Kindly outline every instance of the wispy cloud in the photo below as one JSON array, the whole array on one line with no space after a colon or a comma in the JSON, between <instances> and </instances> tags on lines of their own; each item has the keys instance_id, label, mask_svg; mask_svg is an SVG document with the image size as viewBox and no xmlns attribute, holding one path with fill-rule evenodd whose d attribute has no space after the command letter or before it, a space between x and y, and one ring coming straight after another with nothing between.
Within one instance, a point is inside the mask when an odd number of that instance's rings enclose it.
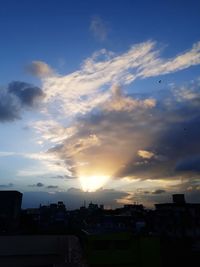
<instances>
[{"instance_id":1,"label":"wispy cloud","mask_svg":"<svg viewBox=\"0 0 200 267\"><path fill-rule=\"evenodd\" d=\"M16 175L19 176L25 177L38 176L62 175L70 178L72 176L71 172L67 171L65 160L58 159L58 157L52 153L45 152L35 153L22 153L11 151L10 152L6 151L0 151L0 157L10 157L14 156L16 157L20 157L32 160L29 166L27 162L27 167L21 169L17 171Z\"/></svg>"},{"instance_id":2,"label":"wispy cloud","mask_svg":"<svg viewBox=\"0 0 200 267\"><path fill-rule=\"evenodd\" d=\"M108 27L101 17L99 16L94 16L91 21L90 26L90 30L93 34L96 39L100 41L105 41L107 37L108 33Z\"/></svg>"},{"instance_id":3,"label":"wispy cloud","mask_svg":"<svg viewBox=\"0 0 200 267\"><path fill-rule=\"evenodd\" d=\"M9 157L14 155L17 153L13 152L1 151L0 152L0 157Z\"/></svg>"},{"instance_id":4,"label":"wispy cloud","mask_svg":"<svg viewBox=\"0 0 200 267\"><path fill-rule=\"evenodd\" d=\"M196 65L200 63L200 42L198 42L193 45L192 49L186 52L182 53L174 58L169 59L165 60L158 58L154 58L154 60L149 62L149 65L144 67L140 75L144 77L149 77L156 76L161 74L165 74L185 69L191 66L192 66Z\"/></svg>"},{"instance_id":5,"label":"wispy cloud","mask_svg":"<svg viewBox=\"0 0 200 267\"><path fill-rule=\"evenodd\" d=\"M105 50L102 50L85 60L81 67L81 69L67 75L61 76L52 76L43 80L43 89L46 95L46 104L47 102L50 110L60 116L61 114L69 116L80 114L85 114L100 106L112 96L112 85L116 84L124 86L133 82L137 79L142 79L174 72L187 68L194 65L200 64L200 43L193 45L192 49L173 58L167 59L160 58L160 52L156 47L156 42L148 41L131 47L128 51L120 55L115 55L112 53Z\"/></svg>"}]
</instances>

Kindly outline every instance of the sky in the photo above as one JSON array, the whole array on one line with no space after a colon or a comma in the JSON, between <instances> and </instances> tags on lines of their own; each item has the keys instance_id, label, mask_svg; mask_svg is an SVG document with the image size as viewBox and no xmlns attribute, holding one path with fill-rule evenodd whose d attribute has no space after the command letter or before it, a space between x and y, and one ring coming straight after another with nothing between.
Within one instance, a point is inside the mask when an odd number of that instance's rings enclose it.
<instances>
[{"instance_id":1,"label":"sky","mask_svg":"<svg viewBox=\"0 0 200 267\"><path fill-rule=\"evenodd\" d=\"M200 53L200 2L196 0L188 1L178 1L96 0L75 1L53 0L44 1L2 0L0 8L0 30L1 34L0 53L0 190L17 190L23 193L23 207L26 208L63 200L68 209L73 209L91 201L104 204L106 208L115 208L126 204L141 203L150 208L156 203L171 202L171 195L175 193L185 193L187 202L200 202L200 196Z\"/></svg>"}]
</instances>

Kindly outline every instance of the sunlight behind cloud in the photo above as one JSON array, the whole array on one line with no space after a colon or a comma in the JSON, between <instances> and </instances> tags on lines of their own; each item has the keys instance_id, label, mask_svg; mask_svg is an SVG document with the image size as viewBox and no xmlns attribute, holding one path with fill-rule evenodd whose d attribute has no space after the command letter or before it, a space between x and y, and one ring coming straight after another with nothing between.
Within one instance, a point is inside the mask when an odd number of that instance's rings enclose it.
<instances>
[{"instance_id":1,"label":"sunlight behind cloud","mask_svg":"<svg viewBox=\"0 0 200 267\"><path fill-rule=\"evenodd\" d=\"M79 178L81 186L83 191L89 192L93 192L99 189L106 184L109 179L109 176L101 175L96 175L92 176L82 176Z\"/></svg>"},{"instance_id":2,"label":"sunlight behind cloud","mask_svg":"<svg viewBox=\"0 0 200 267\"><path fill-rule=\"evenodd\" d=\"M105 185L109 180L107 176L101 176L102 172L110 177L120 179L126 177L152 178L157 179L161 176L169 176L168 169L169 157L165 155L169 153L165 148L155 147L156 143L166 130L170 129L170 121L180 120L166 105L166 101L162 101L153 95L141 96L126 94L126 86L137 80L172 73L200 64L200 42L194 44L190 50L170 58L161 58L161 52L156 42L148 41L131 46L127 52L118 54L102 49L98 51L82 62L80 68L71 73L62 75L55 72L50 76L42 77L42 89L45 95L43 102L46 112L43 120L33 122L32 126L43 139L38 141L51 145L47 154L53 154L57 160L56 165L61 161L67 172L80 180L81 186L84 191L94 191ZM180 99L180 94L176 89L175 96L170 91L166 99L173 99L172 104L176 105L189 99L193 101L197 94L193 92L187 93ZM176 167L171 162L170 166ZM50 164L50 169L54 168Z\"/></svg>"}]
</instances>

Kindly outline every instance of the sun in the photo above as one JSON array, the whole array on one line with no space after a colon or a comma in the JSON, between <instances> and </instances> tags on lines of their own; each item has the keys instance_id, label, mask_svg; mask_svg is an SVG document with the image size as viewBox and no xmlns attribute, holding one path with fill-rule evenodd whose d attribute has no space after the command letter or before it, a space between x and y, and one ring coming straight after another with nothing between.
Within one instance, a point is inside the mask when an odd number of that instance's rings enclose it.
<instances>
[{"instance_id":1,"label":"sun","mask_svg":"<svg viewBox=\"0 0 200 267\"><path fill-rule=\"evenodd\" d=\"M104 185L105 185L109 178L109 176L103 175L95 175L91 176L82 176L79 178L81 186L83 191L89 192L93 192L97 190L103 186Z\"/></svg>"}]
</instances>

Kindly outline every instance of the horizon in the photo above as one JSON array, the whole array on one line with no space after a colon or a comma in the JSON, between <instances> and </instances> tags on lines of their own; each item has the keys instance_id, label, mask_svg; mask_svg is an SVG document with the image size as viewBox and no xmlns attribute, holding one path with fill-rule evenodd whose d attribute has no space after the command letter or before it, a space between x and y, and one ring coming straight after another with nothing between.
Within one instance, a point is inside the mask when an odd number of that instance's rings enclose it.
<instances>
[{"instance_id":1,"label":"horizon","mask_svg":"<svg viewBox=\"0 0 200 267\"><path fill-rule=\"evenodd\" d=\"M33 203L31 198L25 200L25 205L23 200L25 194L25 198L27 198L27 194L14 189L12 190L0 190L0 192L17 192L21 194L22 194L22 201L21 206L22 210L29 209L36 209L41 207L39 206L49 206L52 204L56 204L60 202L64 203L65 206L67 210L71 210L71 211L79 209L83 207L88 208L90 204L97 204L100 209L101 204L102 205L104 210L113 210L123 208L126 206L139 206L143 205L144 209L151 210L153 210L157 204L169 204L169 203L173 204L174 202L173 197L177 195L183 196L184 202L186 204L200 204L199 202L188 201L187 196L187 195L180 193L175 193L170 196L169 195L165 202L156 202L152 205L148 206L149 205L146 206L142 203L138 202L128 203L129 204L122 203L118 203L118 205L114 205L114 206L106 204L106 205L97 198L95 198L93 194L93 197L90 192L84 192L82 199L77 199L79 200L75 203L72 199L73 206L68 206L68 201L71 200L71 197L67 198L67 194L64 193L63 196L64 199L60 199L60 197L55 195L52 199L50 194L48 199L48 196L45 201L41 202L40 203L40 198L37 202ZM40 194L42 193L46 194L48 192L40 192ZM29 202L30 206L26 204Z\"/></svg>"}]
</instances>

